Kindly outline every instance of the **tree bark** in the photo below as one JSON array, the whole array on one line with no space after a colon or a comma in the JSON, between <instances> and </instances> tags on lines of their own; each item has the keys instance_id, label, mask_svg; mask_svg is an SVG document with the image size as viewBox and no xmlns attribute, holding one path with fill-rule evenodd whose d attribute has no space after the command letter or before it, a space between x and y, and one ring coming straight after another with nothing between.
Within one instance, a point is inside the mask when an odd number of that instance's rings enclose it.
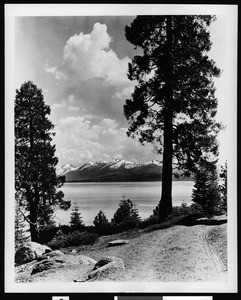
<instances>
[{"instance_id":1,"label":"tree bark","mask_svg":"<svg viewBox=\"0 0 241 300\"><path fill-rule=\"evenodd\" d=\"M164 138L163 153L162 188L161 199L159 205L159 222L163 222L172 211L172 170L173 142L173 98L172 75L173 70L172 53L172 17L168 15L167 20L167 54L166 77L166 90L167 90L165 102L164 123Z\"/></svg>"},{"instance_id":2,"label":"tree bark","mask_svg":"<svg viewBox=\"0 0 241 300\"><path fill-rule=\"evenodd\" d=\"M37 223L37 216L38 218L37 210L37 206L35 202L33 201L31 201L30 204L30 217L29 215L30 223L30 231L31 241L36 242L38 242L38 238Z\"/></svg>"},{"instance_id":3,"label":"tree bark","mask_svg":"<svg viewBox=\"0 0 241 300\"><path fill-rule=\"evenodd\" d=\"M34 186L34 192L33 199L30 203L30 227L31 241L37 242L39 237L38 231L37 228L38 210L39 203L40 199L39 191L36 183Z\"/></svg>"}]
</instances>

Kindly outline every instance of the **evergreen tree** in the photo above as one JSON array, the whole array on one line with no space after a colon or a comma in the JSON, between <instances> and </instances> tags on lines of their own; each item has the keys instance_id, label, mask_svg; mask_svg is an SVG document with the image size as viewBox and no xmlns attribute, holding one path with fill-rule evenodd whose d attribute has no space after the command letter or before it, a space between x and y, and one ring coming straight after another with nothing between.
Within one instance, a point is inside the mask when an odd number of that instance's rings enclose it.
<instances>
[{"instance_id":1,"label":"evergreen tree","mask_svg":"<svg viewBox=\"0 0 241 300\"><path fill-rule=\"evenodd\" d=\"M74 229L81 229L83 227L83 223L81 214L79 210L79 207L76 202L75 202L72 208L72 210L70 220L70 226Z\"/></svg>"},{"instance_id":2,"label":"evergreen tree","mask_svg":"<svg viewBox=\"0 0 241 300\"><path fill-rule=\"evenodd\" d=\"M136 227L141 221L138 211L135 207L134 203L129 199L125 200L121 200L119 204L119 206L113 217L111 222L115 225L125 225L128 227Z\"/></svg>"},{"instance_id":3,"label":"evergreen tree","mask_svg":"<svg viewBox=\"0 0 241 300\"><path fill-rule=\"evenodd\" d=\"M42 91L30 81L22 84L19 90L16 90L15 105L15 190L20 193L26 204L25 210L29 211L29 215L26 219L30 225L31 241L38 241L39 224L40 208L42 212L46 207L60 205L62 209L67 209L71 205L63 200L64 193L56 190L64 184L64 177L58 177L56 174L56 167L58 160L55 156L55 145L51 144L53 133L52 134L53 125L47 117L50 113L50 107L44 103Z\"/></svg>"},{"instance_id":4,"label":"evergreen tree","mask_svg":"<svg viewBox=\"0 0 241 300\"><path fill-rule=\"evenodd\" d=\"M192 195L192 201L197 204L201 206L205 216L209 217L213 217L220 209L220 195L218 182L218 178L215 164L202 160L200 163L196 171L195 176L195 181L193 190Z\"/></svg>"},{"instance_id":5,"label":"evergreen tree","mask_svg":"<svg viewBox=\"0 0 241 300\"><path fill-rule=\"evenodd\" d=\"M110 224L105 214L105 213L100 210L94 220L93 223L97 231L101 233L102 232L110 226Z\"/></svg>"},{"instance_id":6,"label":"evergreen tree","mask_svg":"<svg viewBox=\"0 0 241 300\"><path fill-rule=\"evenodd\" d=\"M195 15L181 16L164 15L160 16L138 16L125 30L127 40L135 46L142 50L142 55L138 55L133 58L128 70L128 79L138 81L131 99L127 99L123 110L129 123L128 136L137 137L141 143L153 143L156 152L163 155L162 192L159 208L159 221L163 221L172 211L172 184L173 162L182 171L184 176L189 176L202 156L209 152L217 156L218 147L216 137L221 125L214 121L217 108L217 100L214 94L215 90L212 78L220 75L220 70L216 67L214 61L208 58L207 53L211 47L210 36L207 28L216 18L212 16Z\"/></svg>"}]
</instances>

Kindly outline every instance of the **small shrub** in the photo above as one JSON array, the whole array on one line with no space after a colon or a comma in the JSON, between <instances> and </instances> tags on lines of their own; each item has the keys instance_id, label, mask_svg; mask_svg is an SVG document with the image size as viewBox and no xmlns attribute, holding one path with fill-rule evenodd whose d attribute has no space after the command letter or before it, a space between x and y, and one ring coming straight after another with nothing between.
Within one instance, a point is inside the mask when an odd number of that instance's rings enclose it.
<instances>
[{"instance_id":1,"label":"small shrub","mask_svg":"<svg viewBox=\"0 0 241 300\"><path fill-rule=\"evenodd\" d=\"M121 230L126 230L135 228L139 228L138 227L141 222L141 219L139 215L138 211L135 207L134 203L129 199L125 200L121 200L117 209L111 221L111 225L117 230L121 228L123 229Z\"/></svg>"},{"instance_id":2,"label":"small shrub","mask_svg":"<svg viewBox=\"0 0 241 300\"><path fill-rule=\"evenodd\" d=\"M158 216L159 212L159 208L158 206L153 210L153 214L148 218L141 222L140 227L141 229L151 227L147 230L154 230L167 228L179 223L181 221L187 218L194 219L196 219L204 216L204 213L201 206L195 203L188 205L186 203L182 203L181 206L174 206L172 212L164 222L160 223L159 224Z\"/></svg>"},{"instance_id":3,"label":"small shrub","mask_svg":"<svg viewBox=\"0 0 241 300\"><path fill-rule=\"evenodd\" d=\"M158 230L169 228L178 224L182 219L186 217L187 216L180 215L178 216L174 216L171 218L161 223L157 223L146 226L148 227L143 227L145 231L149 232L153 231Z\"/></svg>"},{"instance_id":4,"label":"small shrub","mask_svg":"<svg viewBox=\"0 0 241 300\"><path fill-rule=\"evenodd\" d=\"M67 247L72 246L87 245L91 245L95 243L98 239L98 235L96 233L92 233L87 231L83 232L76 231L65 234L61 233L61 231L58 231L56 235L47 245L53 250Z\"/></svg>"}]
</instances>

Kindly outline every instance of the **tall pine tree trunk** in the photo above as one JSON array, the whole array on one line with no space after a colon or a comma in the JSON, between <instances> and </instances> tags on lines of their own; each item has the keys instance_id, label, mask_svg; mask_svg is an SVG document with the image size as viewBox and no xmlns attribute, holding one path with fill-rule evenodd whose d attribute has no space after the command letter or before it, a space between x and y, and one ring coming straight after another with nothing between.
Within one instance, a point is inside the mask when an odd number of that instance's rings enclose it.
<instances>
[{"instance_id":1,"label":"tall pine tree trunk","mask_svg":"<svg viewBox=\"0 0 241 300\"><path fill-rule=\"evenodd\" d=\"M29 215L30 221L30 231L31 241L36 242L38 241L37 221L38 217L38 211L39 197L39 193L35 182L34 184L34 194L31 193L30 204L29 208L30 212L30 217ZM31 165L34 164L33 154L34 146L34 139L33 120L31 116L29 122L30 142L30 161Z\"/></svg>"},{"instance_id":2,"label":"tall pine tree trunk","mask_svg":"<svg viewBox=\"0 0 241 300\"><path fill-rule=\"evenodd\" d=\"M30 206L30 217L29 215L30 223L30 231L31 241L36 242L38 241L38 237L37 224L37 206L35 202L31 201Z\"/></svg>"},{"instance_id":3,"label":"tall pine tree trunk","mask_svg":"<svg viewBox=\"0 0 241 300\"><path fill-rule=\"evenodd\" d=\"M37 227L38 211L38 207L40 198L38 189L35 183L35 189L34 187L35 192L34 194L34 198L30 203L30 229L31 241L36 242L38 242L39 237Z\"/></svg>"},{"instance_id":4,"label":"tall pine tree trunk","mask_svg":"<svg viewBox=\"0 0 241 300\"><path fill-rule=\"evenodd\" d=\"M172 68L173 70L172 61L172 17L168 15L167 20L167 55L166 78L166 85L167 93L165 101L164 126L164 134L163 157L162 184L162 190L161 199L159 205L159 222L164 221L168 215L172 212L172 167L173 145L172 146L173 138L173 126L172 122L173 116L173 99L172 76Z\"/></svg>"}]
</instances>

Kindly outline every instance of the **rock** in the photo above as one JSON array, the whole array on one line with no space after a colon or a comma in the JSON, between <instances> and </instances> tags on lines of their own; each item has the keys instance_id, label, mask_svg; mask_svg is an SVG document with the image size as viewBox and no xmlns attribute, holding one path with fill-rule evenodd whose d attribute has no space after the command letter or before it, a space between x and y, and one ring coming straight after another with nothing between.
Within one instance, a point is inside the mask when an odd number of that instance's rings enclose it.
<instances>
[{"instance_id":1,"label":"rock","mask_svg":"<svg viewBox=\"0 0 241 300\"><path fill-rule=\"evenodd\" d=\"M68 262L67 259L66 260L64 256L62 257L54 257L45 259L41 261L34 266L32 270L31 275L51 269L55 269L61 267L62 267Z\"/></svg>"},{"instance_id":2,"label":"rock","mask_svg":"<svg viewBox=\"0 0 241 300\"><path fill-rule=\"evenodd\" d=\"M35 242L28 242L18 249L15 254L15 263L18 264L23 264L34 260L38 258L40 258L45 254L52 251L49 247L40 244Z\"/></svg>"},{"instance_id":3,"label":"rock","mask_svg":"<svg viewBox=\"0 0 241 300\"><path fill-rule=\"evenodd\" d=\"M78 261L79 260L81 264L85 264L86 265L91 264L96 265L97 263L97 261L87 256L82 255L78 257Z\"/></svg>"},{"instance_id":4,"label":"rock","mask_svg":"<svg viewBox=\"0 0 241 300\"><path fill-rule=\"evenodd\" d=\"M32 261L36 259L36 255L34 251L31 248L23 246L21 248L16 251L15 256L15 263L18 265L24 264Z\"/></svg>"},{"instance_id":5,"label":"rock","mask_svg":"<svg viewBox=\"0 0 241 300\"><path fill-rule=\"evenodd\" d=\"M42 255L37 257L37 261L41 261L47 258L46 255Z\"/></svg>"},{"instance_id":6,"label":"rock","mask_svg":"<svg viewBox=\"0 0 241 300\"><path fill-rule=\"evenodd\" d=\"M120 240L115 240L108 243L107 246L107 247L111 247L116 246L127 244L129 243L129 240L119 239Z\"/></svg>"},{"instance_id":7,"label":"rock","mask_svg":"<svg viewBox=\"0 0 241 300\"><path fill-rule=\"evenodd\" d=\"M75 250L74 248L71 252L71 253L76 254L77 252L76 248Z\"/></svg>"},{"instance_id":8,"label":"rock","mask_svg":"<svg viewBox=\"0 0 241 300\"><path fill-rule=\"evenodd\" d=\"M60 251L52 251L52 252L45 254L45 259L35 264L32 270L31 276L32 275L51 269L58 269L60 268L73 266L78 269L80 265L87 266L91 266L88 268L92 270L91 265L93 266L97 263L96 260L86 256L79 256L65 255Z\"/></svg>"},{"instance_id":9,"label":"rock","mask_svg":"<svg viewBox=\"0 0 241 300\"><path fill-rule=\"evenodd\" d=\"M49 252L44 255L47 257L63 256L65 254L59 250L55 250L50 252Z\"/></svg>"},{"instance_id":10,"label":"rock","mask_svg":"<svg viewBox=\"0 0 241 300\"><path fill-rule=\"evenodd\" d=\"M103 257L105 258L101 258L95 265L93 270L95 270L113 261L115 259L112 257Z\"/></svg>"},{"instance_id":11,"label":"rock","mask_svg":"<svg viewBox=\"0 0 241 300\"><path fill-rule=\"evenodd\" d=\"M32 270L31 275L33 275L40 272L51 269L54 265L53 261L49 260L50 259L46 259L36 264Z\"/></svg>"},{"instance_id":12,"label":"rock","mask_svg":"<svg viewBox=\"0 0 241 300\"><path fill-rule=\"evenodd\" d=\"M88 279L91 279L95 277L105 276L111 273L115 272L119 270L123 270L125 269L123 260L121 258L115 257L105 257L101 259L100 259L95 266L92 272L88 274Z\"/></svg>"},{"instance_id":13,"label":"rock","mask_svg":"<svg viewBox=\"0 0 241 300\"><path fill-rule=\"evenodd\" d=\"M60 257L64 256L64 253L58 250L56 250L54 251L48 252L42 255L37 257L37 261L39 261L53 257Z\"/></svg>"}]
</instances>

